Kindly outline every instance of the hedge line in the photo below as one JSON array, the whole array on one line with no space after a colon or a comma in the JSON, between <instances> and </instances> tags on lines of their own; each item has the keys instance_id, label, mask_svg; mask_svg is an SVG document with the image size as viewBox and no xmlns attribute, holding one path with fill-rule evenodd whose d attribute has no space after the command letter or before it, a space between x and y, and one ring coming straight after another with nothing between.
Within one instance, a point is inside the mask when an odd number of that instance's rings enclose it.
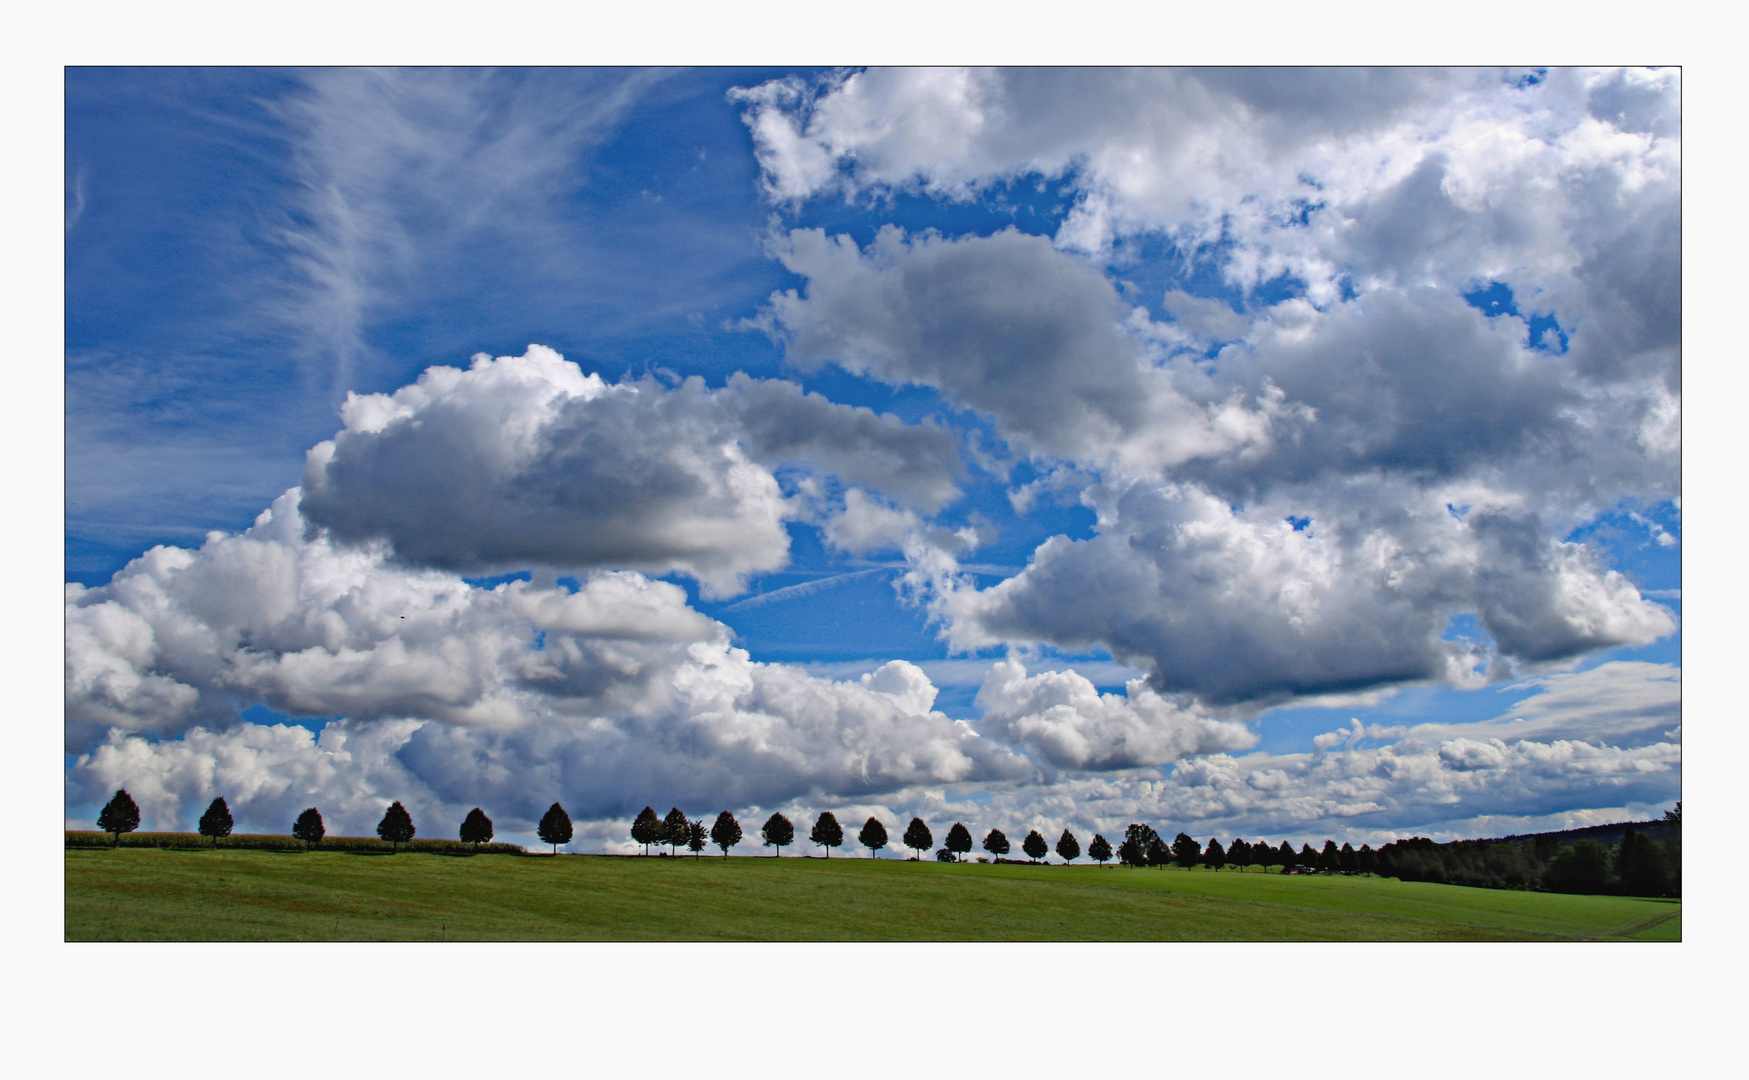
<instances>
[{"instance_id":1,"label":"hedge line","mask_svg":"<svg viewBox=\"0 0 1749 1080\"><path fill-rule=\"evenodd\" d=\"M121 834L119 846L139 848L160 848L186 850L211 850L214 846L213 841L194 833L156 832L135 832ZM220 838L216 846L220 848L301 852L307 849L304 842L288 835L241 834ZM379 854L388 854L394 850L390 843L374 837L328 837L308 850ZM451 855L470 855L476 853L474 845L455 840L416 838L399 846L412 852ZM109 848L114 839L106 832L67 830L65 834L65 848ZM478 854L521 855L527 854L520 846L507 843L487 843L479 845Z\"/></svg>"}]
</instances>

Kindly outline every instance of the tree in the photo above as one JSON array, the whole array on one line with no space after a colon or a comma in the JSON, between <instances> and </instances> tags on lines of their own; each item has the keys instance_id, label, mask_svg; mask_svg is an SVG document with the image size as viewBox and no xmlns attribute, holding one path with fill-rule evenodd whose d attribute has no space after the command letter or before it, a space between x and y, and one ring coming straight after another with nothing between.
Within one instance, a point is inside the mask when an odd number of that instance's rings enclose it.
<instances>
[{"instance_id":1,"label":"tree","mask_svg":"<svg viewBox=\"0 0 1749 1080\"><path fill-rule=\"evenodd\" d=\"M908 826L902 838L903 844L919 853L913 858L920 859L922 851L927 850L933 846L933 835L921 818L914 817Z\"/></svg>"},{"instance_id":2,"label":"tree","mask_svg":"<svg viewBox=\"0 0 1749 1080\"><path fill-rule=\"evenodd\" d=\"M1260 840L1251 845L1251 863L1262 868L1266 873L1270 866L1274 865L1278 857L1276 851L1265 841Z\"/></svg>"},{"instance_id":3,"label":"tree","mask_svg":"<svg viewBox=\"0 0 1749 1080\"><path fill-rule=\"evenodd\" d=\"M677 807L673 807L663 820L661 842L669 843L672 855L677 854L678 845L686 844L689 820Z\"/></svg>"},{"instance_id":4,"label":"tree","mask_svg":"<svg viewBox=\"0 0 1749 1080\"><path fill-rule=\"evenodd\" d=\"M982 847L994 857L999 859L1009 853L1011 846L1009 840L1000 829L992 829L983 840Z\"/></svg>"},{"instance_id":5,"label":"tree","mask_svg":"<svg viewBox=\"0 0 1749 1080\"><path fill-rule=\"evenodd\" d=\"M775 847L774 856L781 856L781 847L792 843L794 838L793 824L780 813L774 813L761 829L761 835L764 845Z\"/></svg>"},{"instance_id":6,"label":"tree","mask_svg":"<svg viewBox=\"0 0 1749 1080\"><path fill-rule=\"evenodd\" d=\"M1317 853L1307 844L1303 844L1300 852L1295 858L1295 862L1309 869L1315 869L1317 865Z\"/></svg>"},{"instance_id":7,"label":"tree","mask_svg":"<svg viewBox=\"0 0 1749 1080\"><path fill-rule=\"evenodd\" d=\"M1340 869L1340 853L1333 840L1327 840L1322 850L1318 855L1317 866L1320 871L1334 873Z\"/></svg>"},{"instance_id":8,"label":"tree","mask_svg":"<svg viewBox=\"0 0 1749 1080\"><path fill-rule=\"evenodd\" d=\"M1132 823L1127 827L1124 840L1120 843L1117 854L1123 865L1138 868L1148 865L1148 854L1151 848L1159 842L1158 837L1154 830L1146 824Z\"/></svg>"},{"instance_id":9,"label":"tree","mask_svg":"<svg viewBox=\"0 0 1749 1080\"><path fill-rule=\"evenodd\" d=\"M198 829L200 835L212 838L215 848L217 839L229 835L233 827L233 820L224 799L220 797L214 799L199 820Z\"/></svg>"},{"instance_id":10,"label":"tree","mask_svg":"<svg viewBox=\"0 0 1749 1080\"><path fill-rule=\"evenodd\" d=\"M646 806L637 816L631 827L632 840L644 846L644 855L648 855L649 844L661 842L663 826L662 820L657 817L652 807Z\"/></svg>"},{"instance_id":11,"label":"tree","mask_svg":"<svg viewBox=\"0 0 1749 1080\"><path fill-rule=\"evenodd\" d=\"M479 845L492 839L494 834L492 822L479 807L475 807L466 816L460 826L459 835L462 842L474 844L477 853Z\"/></svg>"},{"instance_id":12,"label":"tree","mask_svg":"<svg viewBox=\"0 0 1749 1080\"><path fill-rule=\"evenodd\" d=\"M1539 862L1546 865L1553 859L1560 847L1558 837L1546 833L1535 837L1532 847L1534 857Z\"/></svg>"},{"instance_id":13,"label":"tree","mask_svg":"<svg viewBox=\"0 0 1749 1080\"><path fill-rule=\"evenodd\" d=\"M98 828L112 834L112 846L119 846L119 834L135 831L139 825L140 813L137 805L125 789L119 789L112 798L102 809L97 819Z\"/></svg>"},{"instance_id":14,"label":"tree","mask_svg":"<svg viewBox=\"0 0 1749 1080\"><path fill-rule=\"evenodd\" d=\"M1172 849L1157 835L1149 844L1146 850L1145 856L1146 866L1162 868L1168 866L1172 860Z\"/></svg>"},{"instance_id":15,"label":"tree","mask_svg":"<svg viewBox=\"0 0 1749 1080\"><path fill-rule=\"evenodd\" d=\"M1185 832L1180 832L1175 838L1171 846L1173 858L1179 865L1187 869L1192 868L1201 860L1202 847Z\"/></svg>"},{"instance_id":16,"label":"tree","mask_svg":"<svg viewBox=\"0 0 1749 1080\"><path fill-rule=\"evenodd\" d=\"M292 835L308 845L319 844L325 836L325 828L317 807L311 807L303 811L296 820L292 829Z\"/></svg>"},{"instance_id":17,"label":"tree","mask_svg":"<svg viewBox=\"0 0 1749 1080\"><path fill-rule=\"evenodd\" d=\"M1251 845L1241 838L1237 838L1227 847L1227 862L1239 868L1242 872L1251 864L1253 857Z\"/></svg>"},{"instance_id":18,"label":"tree","mask_svg":"<svg viewBox=\"0 0 1749 1080\"><path fill-rule=\"evenodd\" d=\"M1284 840L1276 852L1276 857L1271 865L1280 865L1285 869L1295 864L1298 859L1290 843Z\"/></svg>"},{"instance_id":19,"label":"tree","mask_svg":"<svg viewBox=\"0 0 1749 1080\"><path fill-rule=\"evenodd\" d=\"M1057 854L1067 863L1072 863L1081 853L1079 842L1069 830L1065 829L1055 847Z\"/></svg>"},{"instance_id":20,"label":"tree","mask_svg":"<svg viewBox=\"0 0 1749 1080\"><path fill-rule=\"evenodd\" d=\"M862 828L858 836L859 843L870 849L870 858L876 857L876 853L888 844L888 834L883 824L875 818L871 816Z\"/></svg>"},{"instance_id":21,"label":"tree","mask_svg":"<svg viewBox=\"0 0 1749 1080\"><path fill-rule=\"evenodd\" d=\"M1670 875L1661 849L1649 836L1630 827L1625 832L1615 857L1615 869L1621 879L1623 891L1629 895L1654 897L1666 895L1670 888Z\"/></svg>"},{"instance_id":22,"label":"tree","mask_svg":"<svg viewBox=\"0 0 1749 1080\"><path fill-rule=\"evenodd\" d=\"M810 833L810 841L823 846L826 850L826 856L829 860L831 849L841 845L844 839L843 830L832 812L828 811L820 814Z\"/></svg>"},{"instance_id":23,"label":"tree","mask_svg":"<svg viewBox=\"0 0 1749 1080\"><path fill-rule=\"evenodd\" d=\"M686 845L696 859L699 853L709 844L709 833L701 819L692 821L688 824Z\"/></svg>"},{"instance_id":24,"label":"tree","mask_svg":"<svg viewBox=\"0 0 1749 1080\"><path fill-rule=\"evenodd\" d=\"M1202 855L1202 860L1204 864L1217 871L1223 867L1227 860L1227 854L1216 838L1212 837Z\"/></svg>"},{"instance_id":25,"label":"tree","mask_svg":"<svg viewBox=\"0 0 1749 1080\"><path fill-rule=\"evenodd\" d=\"M1559 851L1543 874L1543 887L1555 892L1596 894L1604 891L1608 884L1611 858L1609 850L1595 841L1583 839Z\"/></svg>"},{"instance_id":26,"label":"tree","mask_svg":"<svg viewBox=\"0 0 1749 1080\"><path fill-rule=\"evenodd\" d=\"M1338 854L1338 861L1339 869L1345 873L1356 873L1359 869L1358 855L1349 842L1344 842Z\"/></svg>"},{"instance_id":27,"label":"tree","mask_svg":"<svg viewBox=\"0 0 1749 1080\"><path fill-rule=\"evenodd\" d=\"M1102 866L1107 861L1111 858L1113 853L1109 842L1100 834L1096 833L1088 848L1088 855Z\"/></svg>"},{"instance_id":28,"label":"tree","mask_svg":"<svg viewBox=\"0 0 1749 1080\"><path fill-rule=\"evenodd\" d=\"M1028 834L1022 843L1022 850L1031 860L1036 861L1046 856L1049 850L1048 844L1036 830L1030 830Z\"/></svg>"},{"instance_id":29,"label":"tree","mask_svg":"<svg viewBox=\"0 0 1749 1080\"><path fill-rule=\"evenodd\" d=\"M549 843L553 848L552 854L556 855L557 846L569 843L573 836L572 821L559 803L555 802L543 816L537 827L537 835L541 841Z\"/></svg>"},{"instance_id":30,"label":"tree","mask_svg":"<svg viewBox=\"0 0 1749 1080\"><path fill-rule=\"evenodd\" d=\"M723 855L726 859L730 848L738 844L743 838L743 832L737 821L728 810L720 812L710 831L710 840L722 849Z\"/></svg>"},{"instance_id":31,"label":"tree","mask_svg":"<svg viewBox=\"0 0 1749 1080\"><path fill-rule=\"evenodd\" d=\"M1368 845L1364 843L1356 854L1357 869L1362 873L1371 874L1377 873L1378 865L1377 853Z\"/></svg>"},{"instance_id":32,"label":"tree","mask_svg":"<svg viewBox=\"0 0 1749 1080\"><path fill-rule=\"evenodd\" d=\"M1679 799L1675 804L1672 810L1665 811L1663 814L1663 822L1666 824L1679 831L1681 827L1681 802Z\"/></svg>"},{"instance_id":33,"label":"tree","mask_svg":"<svg viewBox=\"0 0 1749 1080\"><path fill-rule=\"evenodd\" d=\"M970 852L972 845L972 838L969 832L962 823L956 822L950 829L944 841L944 848L957 860L959 856Z\"/></svg>"},{"instance_id":34,"label":"tree","mask_svg":"<svg viewBox=\"0 0 1749 1080\"><path fill-rule=\"evenodd\" d=\"M400 801L394 801L387 809L384 817L377 827L377 833L381 839L392 843L392 851L398 851L398 843L409 842L415 834L415 827L409 814Z\"/></svg>"}]
</instances>

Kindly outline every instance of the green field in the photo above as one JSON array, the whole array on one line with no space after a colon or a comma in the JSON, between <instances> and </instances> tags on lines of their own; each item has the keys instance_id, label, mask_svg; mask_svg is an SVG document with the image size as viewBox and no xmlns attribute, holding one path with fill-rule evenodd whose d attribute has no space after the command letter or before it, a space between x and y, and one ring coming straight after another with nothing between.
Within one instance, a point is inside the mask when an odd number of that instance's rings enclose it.
<instances>
[{"instance_id":1,"label":"green field","mask_svg":"<svg viewBox=\"0 0 1749 1080\"><path fill-rule=\"evenodd\" d=\"M1680 941L1680 902L1487 890L1367 877L1286 876L1253 872L952 864L845 858L465 857L404 853L392 856L226 850L123 849L65 851L65 937L67 941L160 940L764 940L1629 940Z\"/></svg>"}]
</instances>

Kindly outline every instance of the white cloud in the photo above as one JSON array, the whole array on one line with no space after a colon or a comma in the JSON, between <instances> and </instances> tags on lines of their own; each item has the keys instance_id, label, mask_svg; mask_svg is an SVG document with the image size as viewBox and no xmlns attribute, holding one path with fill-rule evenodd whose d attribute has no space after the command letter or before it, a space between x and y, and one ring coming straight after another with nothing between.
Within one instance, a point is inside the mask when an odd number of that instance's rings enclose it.
<instances>
[{"instance_id":1,"label":"white cloud","mask_svg":"<svg viewBox=\"0 0 1749 1080\"><path fill-rule=\"evenodd\" d=\"M911 190L946 199L985 198L993 184L1030 176L1066 177L1081 200L1053 244L1012 230L981 237L907 236L889 225L867 247L799 228L778 255L807 285L771 296L761 321L803 368L831 364L890 384L923 384L983 416L1049 477L1088 477L1079 498L1099 515L1092 540L1048 539L1022 574L982 592L955 571L951 550L931 545L909 579L958 647L1046 644L1070 651L1101 649L1151 670L1154 687L1217 704L1350 694L1424 679L1469 685L1672 633L1677 623L1570 532L1621 506L1656 504L1679 496L1677 83L1673 76L1555 71L1539 83L1468 68L1460 71L870 71L744 98L769 181L789 198ZM1126 254L1113 253L1108 272L1065 248L1099 249L1136 232L1163 232L1218 263L1240 294L1231 302L1166 290L1164 323L1119 297ZM1511 286L1520 314L1484 314L1463 296L1493 280ZM1527 342L1532 315L1553 311L1571 342L1567 351ZM1251 289L1286 272L1305 295L1264 304ZM1446 641L1451 618L1473 614L1492 642ZM1015 510L1028 512L1045 479L1013 492ZM1097 243L1064 242L1099 218ZM783 129L788 150L761 135Z\"/></svg>"},{"instance_id":2,"label":"white cloud","mask_svg":"<svg viewBox=\"0 0 1749 1080\"><path fill-rule=\"evenodd\" d=\"M1668 610L1642 599L1625 578L1598 565L1585 547L1552 539L1523 519L1472 512L1469 522L1457 522L1436 495L1417 504L1405 494L1393 521L1296 530L1275 506L1242 513L1197 488L1137 484L1115 491L1105 486L1091 493L1100 512L1099 535L1080 542L1057 536L1039 547L1026 571L985 590L947 573L936 578L933 600L956 646L973 649L1008 642L1044 643L1068 650L1099 648L1151 670L1151 684L1163 692L1188 692L1209 703L1278 701L1425 679L1475 686L1495 659L1479 645L1443 638L1450 616L1474 610L1495 639L1503 666L1560 660L1610 645L1647 643L1675 628Z\"/></svg>"},{"instance_id":3,"label":"white cloud","mask_svg":"<svg viewBox=\"0 0 1749 1080\"><path fill-rule=\"evenodd\" d=\"M348 547L302 521L294 488L242 535L213 534L199 550L155 547L99 589L68 585L67 740L79 760L70 772L70 799L95 798L106 788L129 786L153 821L173 822L193 804L222 794L252 827L283 829L283 818L314 802L350 831L367 831L390 798L439 818L489 803L515 818L533 819L555 797L586 818L614 816L654 798L727 806L773 803L815 792L838 796L1031 773L1025 760L932 708L936 690L919 668L898 660L854 682L818 679L797 668L755 662L729 644L729 629L688 608L682 589L629 571L596 571L576 591L518 580L482 590L444 572L405 566L383 545ZM314 740L301 728L238 722L238 711L255 701L296 716L340 716Z\"/></svg>"},{"instance_id":4,"label":"white cloud","mask_svg":"<svg viewBox=\"0 0 1749 1080\"><path fill-rule=\"evenodd\" d=\"M980 729L1007 742L1029 744L1050 763L1068 769L1112 769L1162 764L1193 755L1255 746L1256 736L1242 723L1210 715L1206 709L1169 700L1149 689L1143 679L1130 681L1126 695L1100 694L1090 680L1072 670L1027 675L1024 665L1012 659L994 664L979 691L977 703L983 711Z\"/></svg>"},{"instance_id":5,"label":"white cloud","mask_svg":"<svg viewBox=\"0 0 1749 1080\"><path fill-rule=\"evenodd\" d=\"M759 323L786 343L786 358L807 369L830 363L884 382L936 387L956 403L993 417L1004 437L1031 453L1148 469L1267 444L1274 400L1264 387L1253 401L1238 393L1215 400L1194 400L1179 389L1174 368L1160 366L1131 324L1131 311L1096 268L1056 250L1043 238L1007 230L988 236L946 240L928 233L909 238L897 227L885 226L866 249L818 230L793 230L779 256L789 269L808 278L807 292L773 293Z\"/></svg>"},{"instance_id":6,"label":"white cloud","mask_svg":"<svg viewBox=\"0 0 1749 1080\"><path fill-rule=\"evenodd\" d=\"M826 466L934 507L957 494L951 435L933 427L909 427L865 409L835 405L790 385L736 377L718 392L693 378L672 389L650 379L610 386L545 347L531 345L523 357L477 358L469 370L436 366L393 394L349 395L342 413L347 428L309 451L301 513L349 543L387 540L404 561L460 572L495 573L538 567L564 572L606 567L693 575L714 595L734 594L750 574L782 568L789 555L785 522L800 516L770 469L787 462Z\"/></svg>"}]
</instances>

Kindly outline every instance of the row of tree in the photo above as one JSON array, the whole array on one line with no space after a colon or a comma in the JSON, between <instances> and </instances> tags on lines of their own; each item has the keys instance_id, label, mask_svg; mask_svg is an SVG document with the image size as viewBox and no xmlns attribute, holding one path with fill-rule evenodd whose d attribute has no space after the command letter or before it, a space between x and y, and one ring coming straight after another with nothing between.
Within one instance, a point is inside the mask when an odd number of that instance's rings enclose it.
<instances>
[{"instance_id":1,"label":"row of tree","mask_svg":"<svg viewBox=\"0 0 1749 1080\"><path fill-rule=\"evenodd\" d=\"M118 845L120 834L136 831L140 822L140 813L137 805L125 789L120 789L101 810L97 820L99 829L112 834L114 844ZM398 844L411 841L416 833L416 827L409 813L400 801L393 801L376 830L378 836L391 844L392 851L398 852ZM573 838L573 823L560 804L555 801L536 827L539 838L556 848ZM231 834L234 822L225 800L221 797L214 799L198 822L198 833L217 844L218 839ZM478 847L493 840L493 822L478 806L466 815L459 828L460 840ZM319 845L327 833L318 808L312 806L301 813L292 826L292 836L312 846Z\"/></svg>"},{"instance_id":2,"label":"row of tree","mask_svg":"<svg viewBox=\"0 0 1749 1080\"><path fill-rule=\"evenodd\" d=\"M1237 839L1224 846L1213 837L1205 847L1182 831L1168 846L1149 825L1131 824L1117 849L1096 832L1086 849L1086 856L1102 865L1116 856L1125 866L1141 867L1170 865L1247 868L1294 867L1332 872L1372 872L1377 870L1377 854L1366 844L1359 850L1327 840L1321 852L1306 844L1298 853L1285 841L1278 847ZM708 829L702 819L690 819L676 806L663 818L647 805L632 822L630 837L648 853L651 846L668 845L674 855L683 846L696 856L713 842L725 856L745 838L742 828L730 811L722 811ZM845 843L846 833L832 812L821 812L808 835L809 841L822 847L827 857ZM773 813L760 829L762 845L773 848L774 857L795 841L795 825L781 813ZM973 836L961 822L952 824L935 856L942 861L958 861L973 849ZM888 829L878 818L869 817L855 839L874 857L890 843ZM913 818L901 836L902 845L917 852L915 859L935 845L934 835L922 818ZM1012 852L1011 842L1001 829L991 829L980 846L999 862ZM1053 847L1037 830L1030 830L1019 847L1032 862L1045 858ZM1084 853L1077 837L1065 828L1053 848L1065 863L1072 863Z\"/></svg>"},{"instance_id":3,"label":"row of tree","mask_svg":"<svg viewBox=\"0 0 1749 1080\"><path fill-rule=\"evenodd\" d=\"M1148 824L1130 824L1116 849L1097 832L1086 848L1087 856L1102 866L1114 856L1126 867L1283 868L1348 873L1376 873L1401 879L1583 893L1617 892L1643 896L1680 895L1680 803L1664 816L1675 835L1661 844L1629 827L1615 851L1586 838L1564 848L1550 835L1526 845L1505 841L1459 841L1442 845L1421 837L1396 841L1376 851L1326 840L1321 850L1235 839L1224 846L1214 837L1204 846L1182 831L1169 844ZM631 838L645 848L667 844L675 854L682 845L696 856L712 843L726 856L745 836L731 812L723 810L709 828L674 808L662 819L647 805L631 824ZM123 788L102 808L96 824L115 838L138 828L140 809ZM395 849L414 838L416 827L401 801L391 803L375 831ZM573 838L572 821L556 801L539 822L536 835L555 850ZM198 832L214 841L231 834L234 822L224 798L215 798L199 819ZM760 829L760 840L777 855L796 840L794 824L781 813L773 813ZM845 842L845 832L832 812L821 812L807 838L824 849L827 857ZM493 823L480 807L472 808L460 825L460 840L478 846L493 840ZM958 821L950 827L935 858L953 863L972 850L972 834ZM291 835L314 847L326 834L318 808L305 809L294 822ZM919 860L935 843L932 831L921 818L913 818L900 838ZM886 826L871 815L856 837L873 858L891 842ZM1011 853L1011 842L1000 829L991 829L980 845L999 863ZM1052 847L1035 829L1021 841L1021 850L1032 862L1045 858ZM1066 828L1053 849L1068 864L1083 855L1079 840Z\"/></svg>"},{"instance_id":4,"label":"row of tree","mask_svg":"<svg viewBox=\"0 0 1749 1080\"><path fill-rule=\"evenodd\" d=\"M1231 867L1242 870L1254 866L1264 869L1279 867L1285 872L1292 870L1350 873L1373 873L1378 869L1377 853L1364 843L1358 851L1346 842L1339 849L1333 840L1326 840L1320 851L1305 843L1297 853L1286 840L1276 848L1263 841L1249 842L1239 837L1224 846L1214 837L1204 846L1186 833L1180 831L1169 845L1147 824L1131 824L1117 850L1121 863L1133 867L1160 867L1175 865L1187 868L1202 865L1214 869Z\"/></svg>"}]
</instances>

